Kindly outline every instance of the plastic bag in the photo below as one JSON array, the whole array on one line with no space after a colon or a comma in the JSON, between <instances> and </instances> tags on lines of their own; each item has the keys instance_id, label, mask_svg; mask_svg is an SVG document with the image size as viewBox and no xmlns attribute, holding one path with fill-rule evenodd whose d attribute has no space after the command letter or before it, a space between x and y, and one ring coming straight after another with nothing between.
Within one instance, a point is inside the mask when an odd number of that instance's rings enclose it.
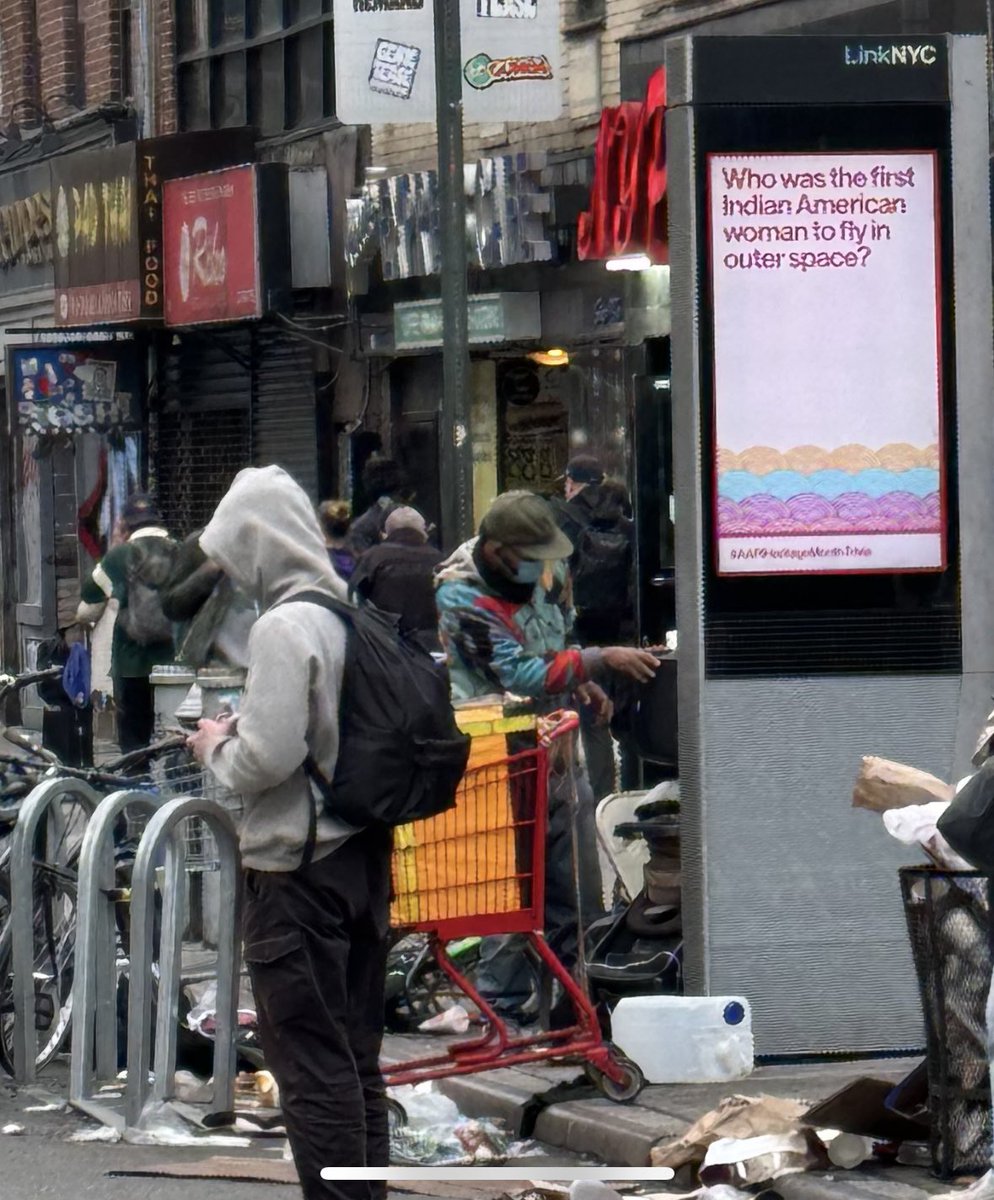
<instances>
[{"instance_id":1,"label":"plastic bag","mask_svg":"<svg viewBox=\"0 0 994 1200\"><path fill-rule=\"evenodd\" d=\"M970 870L970 865L956 853L938 830L938 820L950 805L940 801L884 811L882 817L887 831L904 845L920 845L938 866L951 870Z\"/></svg>"}]
</instances>

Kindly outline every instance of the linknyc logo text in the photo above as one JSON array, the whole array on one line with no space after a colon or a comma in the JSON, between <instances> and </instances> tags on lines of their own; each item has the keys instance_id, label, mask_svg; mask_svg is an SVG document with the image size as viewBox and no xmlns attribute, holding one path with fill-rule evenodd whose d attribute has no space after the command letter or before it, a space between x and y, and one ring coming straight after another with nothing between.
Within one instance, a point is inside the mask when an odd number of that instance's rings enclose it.
<instances>
[{"instance_id":1,"label":"linknyc logo text","mask_svg":"<svg viewBox=\"0 0 994 1200\"><path fill-rule=\"evenodd\" d=\"M935 64L937 59L936 47L932 44L912 45L897 45L869 47L861 45L855 46L845 45L845 65L864 66L871 65L892 66L919 65L930 66Z\"/></svg>"}]
</instances>

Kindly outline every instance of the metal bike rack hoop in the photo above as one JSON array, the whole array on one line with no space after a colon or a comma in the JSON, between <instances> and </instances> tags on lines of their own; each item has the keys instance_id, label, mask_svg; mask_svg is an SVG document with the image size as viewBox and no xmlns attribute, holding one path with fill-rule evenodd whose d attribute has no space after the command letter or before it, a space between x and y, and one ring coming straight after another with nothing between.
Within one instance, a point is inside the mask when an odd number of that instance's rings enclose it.
<instances>
[{"instance_id":1,"label":"metal bike rack hoop","mask_svg":"<svg viewBox=\"0 0 994 1200\"><path fill-rule=\"evenodd\" d=\"M126 808L139 808L151 815L166 802L163 796L142 789L115 792L101 800L88 823L81 848L78 882L69 1101L74 1106L109 1125L122 1129L125 1120L120 1109L99 1098L98 1084L114 1080L118 1070L116 928L115 901L111 895L116 883L114 841L115 825Z\"/></svg>"},{"instance_id":2,"label":"metal bike rack hoop","mask_svg":"<svg viewBox=\"0 0 994 1200\"><path fill-rule=\"evenodd\" d=\"M129 1129L138 1126L151 1086L153 1100L171 1100L174 1082L183 925L183 881L186 843L179 825L189 817L201 817L214 835L218 852L221 894L229 900L221 909L218 941L217 1000L211 1114L229 1113L233 1109L236 1056L235 1049L240 953L241 876L237 834L230 816L213 801L200 797L174 799L159 808L148 824L141 839L132 875L130 978L128 1020L128 1071L124 1122ZM163 843L166 848L159 958L158 1000L155 1039L154 1084L148 1083L152 1041L150 981L154 951L154 906L156 858Z\"/></svg>"},{"instance_id":3,"label":"metal bike rack hoop","mask_svg":"<svg viewBox=\"0 0 994 1200\"><path fill-rule=\"evenodd\" d=\"M92 814L101 798L99 793L83 782L67 778L55 778L42 782L33 789L21 804L12 838L11 861L11 918L12 937L11 960L13 979L15 1026L14 1031L14 1054L15 1078L22 1083L30 1083L36 1079L35 1028L34 936L34 849L37 833L43 817L55 814L54 803L69 795L78 798L88 818Z\"/></svg>"}]
</instances>

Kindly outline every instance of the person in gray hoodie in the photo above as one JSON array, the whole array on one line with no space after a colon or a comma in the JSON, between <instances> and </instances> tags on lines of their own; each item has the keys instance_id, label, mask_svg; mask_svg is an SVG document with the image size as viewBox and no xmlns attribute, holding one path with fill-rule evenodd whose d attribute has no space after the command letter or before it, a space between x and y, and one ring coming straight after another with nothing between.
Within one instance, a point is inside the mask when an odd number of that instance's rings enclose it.
<instances>
[{"instance_id":1,"label":"person in gray hoodie","mask_svg":"<svg viewBox=\"0 0 994 1200\"><path fill-rule=\"evenodd\" d=\"M241 794L245 805L239 832L245 879L244 954L253 984L263 1051L279 1086L285 1124L306 1199L369 1200L386 1195L384 1186L362 1182L330 1183L319 1178L323 1166L387 1166L389 1154L386 1096L378 1064L383 1022L391 841L389 830L358 830L328 816L304 766L309 758L327 780L334 775L339 743L339 713L346 649L346 627L335 613L295 596L315 591L343 599L346 587L332 569L313 507L303 490L279 467L245 469L238 475L199 539L204 552L259 607L260 614L250 632L248 677L237 717L202 721L190 741L195 753L223 786Z\"/></svg>"}]
</instances>

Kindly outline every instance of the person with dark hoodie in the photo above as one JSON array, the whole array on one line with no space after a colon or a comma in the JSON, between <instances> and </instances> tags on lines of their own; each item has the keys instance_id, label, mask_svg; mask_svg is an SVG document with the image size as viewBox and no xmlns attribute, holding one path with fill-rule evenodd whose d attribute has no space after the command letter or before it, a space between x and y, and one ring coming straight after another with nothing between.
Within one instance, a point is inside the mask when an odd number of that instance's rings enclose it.
<instances>
[{"instance_id":1,"label":"person with dark hoodie","mask_svg":"<svg viewBox=\"0 0 994 1200\"><path fill-rule=\"evenodd\" d=\"M281 468L271 466L240 471L200 538L202 550L261 611L250 633L248 677L237 718L201 721L189 744L222 785L242 795L245 806L238 831L245 874L244 955L253 985L263 1052L278 1084L289 1139L306 1200L380 1200L386 1187L365 1182L323 1182L319 1173L324 1166L386 1166L389 1154L386 1096L378 1061L383 1028L391 848L389 830L354 828L325 814L308 771L333 778L339 748L339 712L346 655L346 627L336 613L296 597L307 591L344 599L345 586L332 569L315 512L306 494Z\"/></svg>"},{"instance_id":2,"label":"person with dark hoodie","mask_svg":"<svg viewBox=\"0 0 994 1200\"><path fill-rule=\"evenodd\" d=\"M431 653L440 649L435 601L434 570L445 556L428 542L428 527L422 514L412 507L399 506L386 517L383 541L362 555L350 580L350 591L384 611L400 615L399 630Z\"/></svg>"},{"instance_id":3,"label":"person with dark hoodie","mask_svg":"<svg viewBox=\"0 0 994 1200\"><path fill-rule=\"evenodd\" d=\"M174 650L171 623L162 610L157 588L169 575L176 549L152 496L137 492L127 501L120 520L127 540L112 547L82 584L79 620L93 623L111 598L119 604L113 635L111 664L118 742L123 754L149 745L154 728L154 702L150 674L155 665L172 663Z\"/></svg>"},{"instance_id":4,"label":"person with dark hoodie","mask_svg":"<svg viewBox=\"0 0 994 1200\"><path fill-rule=\"evenodd\" d=\"M362 491L370 506L350 525L347 546L357 558L366 551L379 544L386 519L393 509L407 503L410 498L402 469L397 462L374 454L365 464L362 474Z\"/></svg>"}]
</instances>

